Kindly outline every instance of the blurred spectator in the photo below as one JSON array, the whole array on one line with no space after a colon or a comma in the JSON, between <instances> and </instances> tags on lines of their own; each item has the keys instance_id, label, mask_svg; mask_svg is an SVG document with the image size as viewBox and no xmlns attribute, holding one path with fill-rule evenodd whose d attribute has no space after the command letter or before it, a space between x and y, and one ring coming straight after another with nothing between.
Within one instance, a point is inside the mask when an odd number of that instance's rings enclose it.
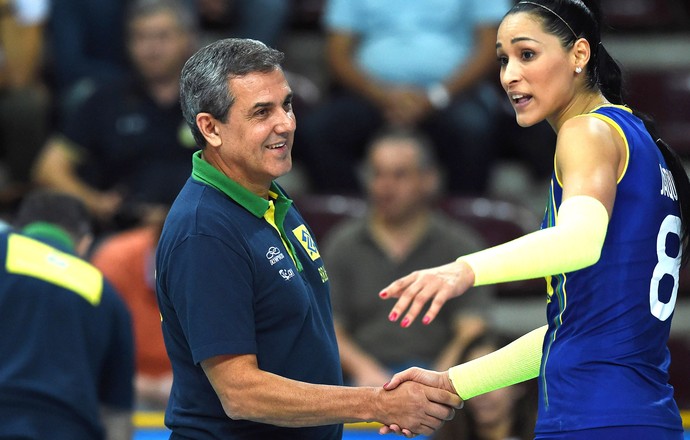
<instances>
[{"instance_id":1,"label":"blurred spectator","mask_svg":"<svg viewBox=\"0 0 690 440\"><path fill-rule=\"evenodd\" d=\"M124 304L99 271L76 255L83 255L92 240L88 212L79 200L64 194L39 191L29 193L22 202L12 225L22 233L8 232L0 234L0 258L3 262L0 280L0 320L4 329L0 347L0 438L33 440L116 439L130 439L132 434L131 414L133 395L132 379L134 374L133 346L130 317Z\"/></svg>"},{"instance_id":2,"label":"blurred spectator","mask_svg":"<svg viewBox=\"0 0 690 440\"><path fill-rule=\"evenodd\" d=\"M34 178L38 184L63 190L80 197L97 217L104 228L126 228L137 224L141 219L170 205L191 172L191 157L194 147L194 141L183 119L179 101L179 74L184 63L196 47L196 21L193 13L176 0L137 0L131 6L128 17L127 37L128 47L135 69L127 78L106 83L80 106L64 129L51 137L37 161Z\"/></svg>"},{"instance_id":3,"label":"blurred spectator","mask_svg":"<svg viewBox=\"0 0 690 440\"><path fill-rule=\"evenodd\" d=\"M434 434L433 440L533 440L535 428L537 409L536 381L532 380L474 397L466 401L463 410L457 412L455 418L447 423ZM510 343L513 339L506 335L488 331L479 335L468 344L463 354L454 361L454 365L466 362L490 353Z\"/></svg>"},{"instance_id":4,"label":"blurred spectator","mask_svg":"<svg viewBox=\"0 0 690 440\"><path fill-rule=\"evenodd\" d=\"M100 86L124 75L128 69L124 24L127 1L123 0L48 0L52 2L49 26L49 50L50 72L58 104L56 109L60 122L64 121L73 110Z\"/></svg>"},{"instance_id":5,"label":"blurred spectator","mask_svg":"<svg viewBox=\"0 0 690 440\"><path fill-rule=\"evenodd\" d=\"M98 245L91 257L91 261L114 286L125 302L131 314L134 328L136 369L135 384L137 407L141 409L156 410L164 410L167 403L172 383L172 370L165 348L161 328L160 317L155 290L155 251L164 218L162 217L149 224L111 235Z\"/></svg>"},{"instance_id":6,"label":"blurred spectator","mask_svg":"<svg viewBox=\"0 0 690 440\"><path fill-rule=\"evenodd\" d=\"M203 39L209 42L217 39L231 37L256 39L273 48L278 47L291 17L292 5L292 0L186 0L196 7L199 15Z\"/></svg>"},{"instance_id":7,"label":"blurred spectator","mask_svg":"<svg viewBox=\"0 0 690 440\"><path fill-rule=\"evenodd\" d=\"M440 176L430 143L420 134L397 129L379 134L371 145L367 155L364 179L369 202L369 213L365 218L348 221L336 227L327 237L323 254L331 285L334 316L343 372L354 385L380 386L390 378L391 373L413 365L445 369L459 356L466 342L485 327L485 311L489 309L493 296L493 289L477 288L460 298L457 303L448 303L432 325L420 325L412 331L390 323L386 318L390 306L378 297L379 290L401 275L426 266L435 261L442 262L483 247L476 232L445 217L432 207L440 185Z\"/></svg>"},{"instance_id":8,"label":"blurred spectator","mask_svg":"<svg viewBox=\"0 0 690 440\"><path fill-rule=\"evenodd\" d=\"M345 192L356 189L355 165L362 155L361 148L383 124L422 128L431 136L448 174L448 189L454 193L475 194L485 190L492 160L496 153L495 118L500 112L499 96L495 85L496 59L495 49L497 24L510 6L510 0L402 0L394 3L371 0L329 0L325 6L324 23L327 33L327 62L331 70L335 88L331 97L312 112L303 116L297 133L298 159L306 163L314 191Z\"/></svg>"},{"instance_id":9,"label":"blurred spectator","mask_svg":"<svg viewBox=\"0 0 690 440\"><path fill-rule=\"evenodd\" d=\"M47 19L49 5L48 0L0 0L0 203L10 205L19 199L29 187L31 166L48 133L50 98L48 90L42 80L43 66L44 25Z\"/></svg>"}]
</instances>

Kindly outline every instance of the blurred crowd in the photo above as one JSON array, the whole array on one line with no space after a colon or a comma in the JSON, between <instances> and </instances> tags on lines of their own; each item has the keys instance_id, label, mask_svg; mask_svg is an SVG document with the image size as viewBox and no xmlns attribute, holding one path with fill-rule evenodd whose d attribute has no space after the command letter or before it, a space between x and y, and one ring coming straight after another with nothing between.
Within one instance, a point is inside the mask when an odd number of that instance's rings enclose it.
<instances>
[{"instance_id":1,"label":"blurred crowd","mask_svg":"<svg viewBox=\"0 0 690 440\"><path fill-rule=\"evenodd\" d=\"M298 178L284 184L294 192L359 194L363 188L357 170L363 157L364 147L378 129L393 126L419 129L430 137L442 162L447 191L454 194L481 195L487 191L493 163L502 157L518 155L535 178L546 178L550 165L531 153L548 147L553 138L547 126L519 133L495 79L494 31L510 0L495 0L491 2L435 0L432 8L405 1L395 12L374 2L279 0L176 0L172 1L4 0L0 20L0 211L9 214L29 188L45 187L63 190L82 198L98 221L98 227L105 233L140 225L163 215L191 170L189 157L196 147L182 120L178 97L178 72L191 53L212 40L228 37L250 37L287 52L295 50L289 36L306 30L323 51L309 56L326 62L320 68L325 83L311 78L298 66L287 73L296 94L295 109L300 122L294 153Z\"/></svg>"},{"instance_id":2,"label":"blurred crowd","mask_svg":"<svg viewBox=\"0 0 690 440\"><path fill-rule=\"evenodd\" d=\"M104 232L128 229L162 216L191 170L189 156L196 148L182 120L178 97L178 75L184 61L198 48L220 37L252 37L286 52L287 75L294 90L298 126L293 154L296 171L282 182L290 194L313 193L361 194L364 188L359 171L366 146L378 130L388 127L417 129L429 137L440 160L445 193L452 196L494 195L504 164L515 164L524 185L507 184L508 192L542 187L553 165L541 151L553 149L554 135L546 123L525 129L516 125L511 107L498 83L494 44L497 23L514 0L434 0L430 2L401 1L394 9L384 2L337 0L179 0L163 2L127 0L1 0L0 25L0 215L10 212L28 189L38 186L64 190L84 200ZM621 21L627 9L606 0L603 6ZM670 16L688 16L687 5L677 0ZM534 206L541 210L542 196Z\"/></svg>"},{"instance_id":3,"label":"blurred crowd","mask_svg":"<svg viewBox=\"0 0 690 440\"><path fill-rule=\"evenodd\" d=\"M3 2L0 22L0 203L3 211L9 212L29 189L37 186L63 190L81 198L96 218L101 231L122 230L160 216L189 175L194 142L184 125L179 104L179 73L185 60L205 42L216 38L234 36L259 39L276 46L290 19L290 6L287 0L238 1L210 0L148 1L8 0Z\"/></svg>"}]
</instances>

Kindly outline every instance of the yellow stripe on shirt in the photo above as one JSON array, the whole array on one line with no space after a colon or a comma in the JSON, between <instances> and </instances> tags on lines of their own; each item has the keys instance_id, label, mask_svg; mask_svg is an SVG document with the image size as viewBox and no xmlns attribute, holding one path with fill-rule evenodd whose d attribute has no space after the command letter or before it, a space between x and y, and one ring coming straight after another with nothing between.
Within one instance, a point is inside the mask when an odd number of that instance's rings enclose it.
<instances>
[{"instance_id":1,"label":"yellow stripe on shirt","mask_svg":"<svg viewBox=\"0 0 690 440\"><path fill-rule=\"evenodd\" d=\"M94 306L98 305L101 299L103 286L103 277L100 271L88 263L76 257L58 250L50 246L30 238L12 233L8 238L8 246L6 264L6 271L10 273L32 277L73 291Z\"/></svg>"}]
</instances>

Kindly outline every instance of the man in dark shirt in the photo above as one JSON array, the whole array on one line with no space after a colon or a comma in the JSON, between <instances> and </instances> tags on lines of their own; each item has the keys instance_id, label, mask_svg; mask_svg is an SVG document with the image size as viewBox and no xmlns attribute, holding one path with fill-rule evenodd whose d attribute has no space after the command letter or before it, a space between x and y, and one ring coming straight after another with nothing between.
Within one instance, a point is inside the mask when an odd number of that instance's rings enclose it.
<instances>
[{"instance_id":1,"label":"man in dark shirt","mask_svg":"<svg viewBox=\"0 0 690 440\"><path fill-rule=\"evenodd\" d=\"M179 73L184 62L195 49L196 19L191 10L177 0L137 0L130 7L127 22L127 43L134 70L130 75L104 84L71 115L61 131L52 136L37 161L34 176L36 183L71 193L82 199L104 226L120 228L129 226L148 215L152 209L168 207L189 175L194 142L188 135L179 106Z\"/></svg>"},{"instance_id":2,"label":"man in dark shirt","mask_svg":"<svg viewBox=\"0 0 690 440\"><path fill-rule=\"evenodd\" d=\"M76 255L85 254L92 239L88 214L81 201L68 195L41 191L26 196L14 221L15 231L10 230L0 233L0 318L3 326L0 347L0 438L43 440L105 439L129 440L132 432L131 415L133 400L134 350L130 316L123 302L97 269Z\"/></svg>"}]
</instances>

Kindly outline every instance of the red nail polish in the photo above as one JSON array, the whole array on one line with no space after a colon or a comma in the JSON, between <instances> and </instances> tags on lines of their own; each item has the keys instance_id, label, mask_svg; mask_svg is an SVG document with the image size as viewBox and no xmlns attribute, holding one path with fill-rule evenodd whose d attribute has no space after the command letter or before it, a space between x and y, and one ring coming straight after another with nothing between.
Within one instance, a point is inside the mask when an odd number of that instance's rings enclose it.
<instances>
[{"instance_id":1,"label":"red nail polish","mask_svg":"<svg viewBox=\"0 0 690 440\"><path fill-rule=\"evenodd\" d=\"M410 322L409 318L405 318L401 323L401 327L408 327L410 323Z\"/></svg>"},{"instance_id":2,"label":"red nail polish","mask_svg":"<svg viewBox=\"0 0 690 440\"><path fill-rule=\"evenodd\" d=\"M398 314L394 312L392 312L389 316L389 320L392 321L396 321L398 317Z\"/></svg>"},{"instance_id":3,"label":"red nail polish","mask_svg":"<svg viewBox=\"0 0 690 440\"><path fill-rule=\"evenodd\" d=\"M431 318L427 316L426 315L423 319L422 323L425 325L429 324L429 323L431 320Z\"/></svg>"},{"instance_id":4,"label":"red nail polish","mask_svg":"<svg viewBox=\"0 0 690 440\"><path fill-rule=\"evenodd\" d=\"M387 292L380 292L379 295L382 298L386 298L388 296Z\"/></svg>"}]
</instances>

